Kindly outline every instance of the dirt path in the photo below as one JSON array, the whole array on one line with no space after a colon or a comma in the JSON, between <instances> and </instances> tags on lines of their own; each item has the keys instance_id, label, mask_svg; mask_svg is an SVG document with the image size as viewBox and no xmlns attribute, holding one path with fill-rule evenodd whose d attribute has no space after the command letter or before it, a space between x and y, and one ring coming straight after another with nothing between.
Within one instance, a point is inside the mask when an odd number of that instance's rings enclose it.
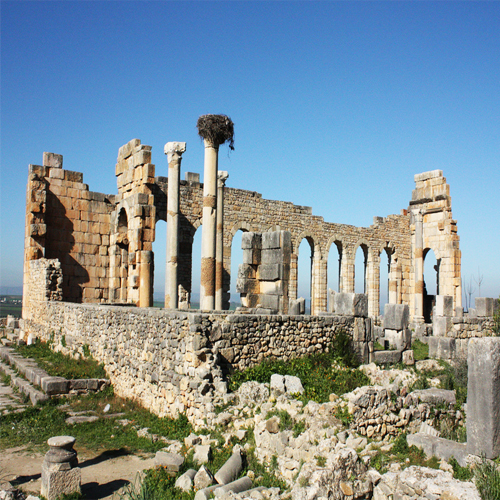
<instances>
[{"instance_id":1,"label":"dirt path","mask_svg":"<svg viewBox=\"0 0 500 500\"><path fill-rule=\"evenodd\" d=\"M78 453L79 464L82 474L82 492L87 500L111 499L116 491L129 482L133 482L138 473L142 470L154 467L154 455L126 455L119 450L115 451L105 451L101 453L82 449L75 448ZM0 478L10 480L16 479L17 486L24 491L39 494L41 485L41 470L44 454L39 452L33 451L27 446L23 446L0 451Z\"/></svg>"}]
</instances>

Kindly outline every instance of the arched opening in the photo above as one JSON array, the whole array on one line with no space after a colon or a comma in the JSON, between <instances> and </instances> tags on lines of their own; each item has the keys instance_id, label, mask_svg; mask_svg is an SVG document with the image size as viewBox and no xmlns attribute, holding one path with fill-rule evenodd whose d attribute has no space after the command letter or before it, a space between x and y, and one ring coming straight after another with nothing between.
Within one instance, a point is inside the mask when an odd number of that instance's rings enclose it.
<instances>
[{"instance_id":1,"label":"arched opening","mask_svg":"<svg viewBox=\"0 0 500 500\"><path fill-rule=\"evenodd\" d=\"M426 248L423 253L424 265L424 295L423 299L424 305L424 319L426 323L432 322L432 312L436 299L436 295L439 295L439 275L440 259L437 259L432 249Z\"/></svg>"},{"instance_id":2,"label":"arched opening","mask_svg":"<svg viewBox=\"0 0 500 500\"><path fill-rule=\"evenodd\" d=\"M231 271L230 280L230 310L233 310L242 305L240 295L236 290L236 285L238 277L238 271L239 265L243 263L242 236L244 232L248 232L240 227L234 235L231 242L231 253L230 257L231 261L230 273Z\"/></svg>"},{"instance_id":3,"label":"arched opening","mask_svg":"<svg viewBox=\"0 0 500 500\"><path fill-rule=\"evenodd\" d=\"M341 278L342 245L340 241L335 241L331 244L328 255L327 268L327 291L331 289L336 292L340 292ZM331 301L330 293L328 293L328 309L330 312L331 308L330 299Z\"/></svg>"},{"instance_id":4,"label":"arched opening","mask_svg":"<svg viewBox=\"0 0 500 500\"><path fill-rule=\"evenodd\" d=\"M128 295L128 278L129 256L128 222L127 211L123 208L119 211L118 224L117 246L119 255L118 264L119 270L118 275L120 284L118 298L119 302L126 303Z\"/></svg>"},{"instance_id":5,"label":"arched opening","mask_svg":"<svg viewBox=\"0 0 500 500\"><path fill-rule=\"evenodd\" d=\"M152 247L154 258L154 270L153 293L154 307L164 307L165 298L166 274L166 261L167 233L167 222L161 219L156 222L155 231L155 240L153 243Z\"/></svg>"},{"instance_id":6,"label":"arched opening","mask_svg":"<svg viewBox=\"0 0 500 500\"><path fill-rule=\"evenodd\" d=\"M314 243L310 237L304 237L302 240L298 248L297 275L297 291L298 289L297 298L303 297L305 300L305 313L310 315L311 308L312 286L312 267L314 251Z\"/></svg>"},{"instance_id":7,"label":"arched opening","mask_svg":"<svg viewBox=\"0 0 500 500\"><path fill-rule=\"evenodd\" d=\"M392 256L393 252L390 248L386 247L380 255L380 272L379 276L380 288L379 294L380 314L383 314L385 305L386 304L390 303L389 291L390 285L389 285Z\"/></svg>"},{"instance_id":8,"label":"arched opening","mask_svg":"<svg viewBox=\"0 0 500 500\"><path fill-rule=\"evenodd\" d=\"M355 293L367 293L367 271L368 253L368 249L365 244L361 244L356 250L355 263L355 269L354 273L355 277Z\"/></svg>"}]
</instances>

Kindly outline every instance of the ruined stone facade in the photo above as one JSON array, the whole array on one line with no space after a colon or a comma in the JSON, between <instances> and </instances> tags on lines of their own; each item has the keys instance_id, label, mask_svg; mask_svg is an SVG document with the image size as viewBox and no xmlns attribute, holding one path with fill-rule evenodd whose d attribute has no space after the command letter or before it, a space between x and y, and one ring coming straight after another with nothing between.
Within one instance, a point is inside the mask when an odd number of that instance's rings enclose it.
<instances>
[{"instance_id":1,"label":"ruined stone facade","mask_svg":"<svg viewBox=\"0 0 500 500\"><path fill-rule=\"evenodd\" d=\"M60 261L63 278L62 301L81 303L116 303L151 306L153 302L153 282L155 227L157 221L167 219L168 178L155 176L155 167L151 162L151 148L134 139L120 148L116 168L118 194L110 195L92 192L83 181L83 174L62 169L62 156L45 152L42 166L30 165L27 193L23 317L28 318L35 314L28 306L34 285L29 279L29 263L42 257ZM423 322L423 260L427 251L432 248L438 260L439 274L439 293L452 296L456 307L461 305L459 239L452 215L449 188L440 170L415 176L416 186L409 209L386 217L375 217L373 225L365 228L324 221L320 216L312 215L312 209L287 202L263 199L259 193L221 186L224 201L216 206L223 216L218 223L223 229L217 233L219 253L222 240L222 265L217 272L217 292L216 307L228 308L231 277L231 243L238 230L245 232L289 231L291 235L290 269L288 299L297 299L298 251L301 242L305 237L311 245L312 256L311 279L311 314L316 315L327 310L327 266L329 253L335 245L339 252L339 292L355 292L355 272L364 274L369 316L376 319L380 310L380 262L389 259L389 303L409 304L411 318ZM191 292L192 245L195 232L202 223L204 200L203 188L198 175L189 173L179 187L178 253L176 257L178 291L180 299ZM355 269L356 251L361 246L366 264L363 269Z\"/></svg>"}]
</instances>

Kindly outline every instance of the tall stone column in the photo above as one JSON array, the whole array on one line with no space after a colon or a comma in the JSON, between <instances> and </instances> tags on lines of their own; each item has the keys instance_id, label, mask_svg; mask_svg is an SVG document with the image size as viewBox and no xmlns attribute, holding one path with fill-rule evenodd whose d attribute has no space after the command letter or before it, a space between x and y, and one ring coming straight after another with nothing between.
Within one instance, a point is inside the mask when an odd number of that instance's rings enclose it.
<instances>
[{"instance_id":1,"label":"tall stone column","mask_svg":"<svg viewBox=\"0 0 500 500\"><path fill-rule=\"evenodd\" d=\"M414 269L415 275L414 279L415 283L415 310L414 321L420 323L424 323L424 299L423 295L424 289L424 274L423 243L423 218L421 210L413 211L415 230L414 265Z\"/></svg>"},{"instance_id":2,"label":"tall stone column","mask_svg":"<svg viewBox=\"0 0 500 500\"><path fill-rule=\"evenodd\" d=\"M180 177L180 167L182 158L182 154L186 151L186 142L169 142L165 144L164 151L167 156L169 165L168 170L167 218L167 238L166 261L165 294L165 308L178 308L178 271L179 236L180 194L179 196Z\"/></svg>"},{"instance_id":3,"label":"tall stone column","mask_svg":"<svg viewBox=\"0 0 500 500\"><path fill-rule=\"evenodd\" d=\"M206 310L213 310L215 306L215 263L216 251L217 187L218 145L216 146L210 141L205 139L204 183L203 198L202 246L201 267L200 308Z\"/></svg>"},{"instance_id":4,"label":"tall stone column","mask_svg":"<svg viewBox=\"0 0 500 500\"><path fill-rule=\"evenodd\" d=\"M224 191L225 183L229 175L227 171L219 171L217 177L217 220L216 243L216 281L215 304L215 310L223 310L223 273L224 267L223 263L224 245L223 235L224 213Z\"/></svg>"},{"instance_id":5,"label":"tall stone column","mask_svg":"<svg viewBox=\"0 0 500 500\"><path fill-rule=\"evenodd\" d=\"M230 118L224 115L203 115L198 118L197 126L199 134L204 140L205 151L204 170L203 213L201 271L200 298L200 308L206 310L213 310L215 306L216 260L216 234L217 212L217 185L218 155L219 145L223 144L228 141L230 149L234 149L234 125Z\"/></svg>"}]
</instances>

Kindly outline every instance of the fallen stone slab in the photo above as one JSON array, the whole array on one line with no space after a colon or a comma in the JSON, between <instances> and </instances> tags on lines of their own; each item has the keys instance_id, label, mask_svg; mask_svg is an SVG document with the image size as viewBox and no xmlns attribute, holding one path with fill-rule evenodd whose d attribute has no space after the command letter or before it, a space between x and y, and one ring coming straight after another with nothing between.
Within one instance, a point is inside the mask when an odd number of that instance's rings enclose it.
<instances>
[{"instance_id":1,"label":"fallen stone slab","mask_svg":"<svg viewBox=\"0 0 500 500\"><path fill-rule=\"evenodd\" d=\"M179 454L166 452L162 451L158 451L155 456L155 465L164 467L170 472L177 474L184 462L184 457Z\"/></svg>"},{"instance_id":2,"label":"fallen stone slab","mask_svg":"<svg viewBox=\"0 0 500 500\"><path fill-rule=\"evenodd\" d=\"M409 445L414 445L423 450L428 457L436 456L447 461L453 457L457 460L460 465L464 467L467 465L466 460L468 454L466 443L459 443L428 434L419 432L420 433L411 434L406 437Z\"/></svg>"},{"instance_id":3,"label":"fallen stone slab","mask_svg":"<svg viewBox=\"0 0 500 500\"><path fill-rule=\"evenodd\" d=\"M220 484L227 484L237 479L241 471L243 466L243 462L241 452L237 452L232 454L232 455L224 464L215 475L215 480Z\"/></svg>"},{"instance_id":4,"label":"fallen stone slab","mask_svg":"<svg viewBox=\"0 0 500 500\"><path fill-rule=\"evenodd\" d=\"M400 362L402 358L402 351L398 350L385 350L383 351L374 351L373 354L374 362L379 365L391 364L395 364Z\"/></svg>"},{"instance_id":5,"label":"fallen stone slab","mask_svg":"<svg viewBox=\"0 0 500 500\"><path fill-rule=\"evenodd\" d=\"M216 489L220 487L221 486L217 484L202 489L197 491L196 496L195 494L194 500L208 500L211 498L212 494L215 490Z\"/></svg>"},{"instance_id":6,"label":"fallen stone slab","mask_svg":"<svg viewBox=\"0 0 500 500\"><path fill-rule=\"evenodd\" d=\"M65 422L69 425L81 424L86 423L91 423L96 421L100 418L97 416L73 416L75 417L71 417L67 418Z\"/></svg>"},{"instance_id":7,"label":"fallen stone slab","mask_svg":"<svg viewBox=\"0 0 500 500\"><path fill-rule=\"evenodd\" d=\"M176 479L175 486L176 487L185 491L192 491L194 484L194 479L196 475L197 471L194 469L190 469Z\"/></svg>"},{"instance_id":8,"label":"fallen stone slab","mask_svg":"<svg viewBox=\"0 0 500 500\"><path fill-rule=\"evenodd\" d=\"M211 458L212 454L211 446L209 445L195 445L194 448L194 454L193 459L196 463L200 464L204 464L209 462Z\"/></svg>"}]
</instances>

